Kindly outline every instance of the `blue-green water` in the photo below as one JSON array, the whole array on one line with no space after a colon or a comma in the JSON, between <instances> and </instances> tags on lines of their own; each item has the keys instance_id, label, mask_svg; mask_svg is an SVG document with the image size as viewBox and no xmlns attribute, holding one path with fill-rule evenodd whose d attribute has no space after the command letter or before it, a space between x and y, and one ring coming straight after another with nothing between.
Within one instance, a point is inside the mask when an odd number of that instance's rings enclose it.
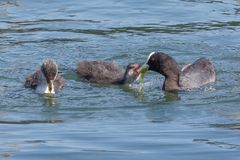
<instances>
[{"instance_id":1,"label":"blue-green water","mask_svg":"<svg viewBox=\"0 0 240 160\"><path fill-rule=\"evenodd\" d=\"M138 0L121 0L73 1L41 0L37 1L23 0L2 0L0 4L0 159L37 159L61 160L82 159L88 160L137 159L158 159L185 160L220 159L237 160L240 156L240 110L239 106L240 100L240 0L150 0L146 1ZM189 63L200 57L208 57L214 64L217 71L217 83L191 92L185 92L175 95L163 92L160 88L163 77L156 73L150 72L145 76L143 95L139 96L137 92L138 84L132 87L104 86L85 83L80 81L73 71L79 61L84 60L102 59L125 66L129 63L144 63L148 55L151 51L163 51L174 57L181 65ZM59 63L61 73L67 82L65 88L53 98L46 97L36 94L33 90L22 88L25 77L38 69L44 58L53 58Z\"/></svg>"}]
</instances>

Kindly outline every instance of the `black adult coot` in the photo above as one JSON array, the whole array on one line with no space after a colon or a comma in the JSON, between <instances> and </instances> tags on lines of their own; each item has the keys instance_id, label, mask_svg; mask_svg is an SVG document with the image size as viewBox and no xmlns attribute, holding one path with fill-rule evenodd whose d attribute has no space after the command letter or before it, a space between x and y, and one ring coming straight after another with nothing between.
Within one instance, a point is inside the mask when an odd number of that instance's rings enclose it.
<instances>
[{"instance_id":1,"label":"black adult coot","mask_svg":"<svg viewBox=\"0 0 240 160\"><path fill-rule=\"evenodd\" d=\"M37 93L51 93L53 94L63 88L64 84L64 79L59 75L58 74L58 67L57 63L53 60L52 59L48 59L44 61L41 67L41 68L31 75L27 77L24 85L26 88L30 88L35 89Z\"/></svg>"},{"instance_id":2,"label":"black adult coot","mask_svg":"<svg viewBox=\"0 0 240 160\"><path fill-rule=\"evenodd\" d=\"M138 76L139 76L140 70L140 65L138 64L130 64L124 69L116 64L111 63L99 60L95 61L83 61L78 64L77 69L77 74L82 78L88 81L88 82L100 84L129 84L135 81Z\"/></svg>"},{"instance_id":3,"label":"black adult coot","mask_svg":"<svg viewBox=\"0 0 240 160\"><path fill-rule=\"evenodd\" d=\"M165 78L164 83L162 87L163 90L169 91L186 90L194 88L197 88L209 83L214 82L216 81L215 70L213 65L209 60L205 58L201 58L197 60L193 63L186 66L181 70L180 70L178 65L174 59L168 55L164 53L160 52L154 52L150 53L148 58L146 62L149 68L148 69L159 73L163 75Z\"/></svg>"}]
</instances>

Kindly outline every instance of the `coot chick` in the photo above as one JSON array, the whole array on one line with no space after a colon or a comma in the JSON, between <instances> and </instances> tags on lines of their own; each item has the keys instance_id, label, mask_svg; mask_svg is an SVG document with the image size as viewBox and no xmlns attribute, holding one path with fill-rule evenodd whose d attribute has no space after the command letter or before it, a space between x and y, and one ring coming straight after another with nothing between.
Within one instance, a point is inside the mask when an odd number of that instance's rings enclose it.
<instances>
[{"instance_id":1,"label":"coot chick","mask_svg":"<svg viewBox=\"0 0 240 160\"><path fill-rule=\"evenodd\" d=\"M146 62L149 68L147 69L157 72L161 74L165 77L164 83L162 87L162 90L168 91L187 90L200 87L206 84L213 82L217 81L216 80L215 70L213 65L209 60L205 58L201 58L197 60L193 63L188 65L181 70L180 70L178 65L176 61L170 56L164 53L160 52L151 52Z\"/></svg>"},{"instance_id":2,"label":"coot chick","mask_svg":"<svg viewBox=\"0 0 240 160\"><path fill-rule=\"evenodd\" d=\"M95 61L83 61L78 64L77 69L77 74L82 78L88 81L88 82L100 84L129 84L135 81L138 76L139 76L140 70L140 65L138 64L129 64L126 69L124 69L116 64L111 63L99 60Z\"/></svg>"},{"instance_id":3,"label":"coot chick","mask_svg":"<svg viewBox=\"0 0 240 160\"><path fill-rule=\"evenodd\" d=\"M55 94L55 92L57 92L64 87L64 79L59 75L58 74L58 67L57 63L53 60L52 59L48 59L44 61L40 69L35 72L31 75L27 77L24 85L26 88L30 88L35 89L37 93L50 93Z\"/></svg>"}]
</instances>

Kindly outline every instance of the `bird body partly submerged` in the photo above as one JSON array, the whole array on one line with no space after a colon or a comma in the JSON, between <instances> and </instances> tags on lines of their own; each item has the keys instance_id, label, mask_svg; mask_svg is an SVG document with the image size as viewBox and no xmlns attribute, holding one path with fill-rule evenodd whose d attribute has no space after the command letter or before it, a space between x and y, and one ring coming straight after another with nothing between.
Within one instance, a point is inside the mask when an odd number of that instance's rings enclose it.
<instances>
[{"instance_id":1,"label":"bird body partly submerged","mask_svg":"<svg viewBox=\"0 0 240 160\"><path fill-rule=\"evenodd\" d=\"M193 63L189 65L188 65L184 68L181 71L179 79L179 84L181 87L181 89L185 89L184 90L193 88L197 88L201 86L205 85L209 83L214 82L216 81L215 70L213 65L208 59L204 58L200 58Z\"/></svg>"},{"instance_id":2,"label":"bird body partly submerged","mask_svg":"<svg viewBox=\"0 0 240 160\"><path fill-rule=\"evenodd\" d=\"M100 84L122 84L131 83L136 79L139 74L140 69L140 65L136 64L132 64L128 65L126 70L116 64L99 60L95 61L82 61L78 64L77 69L77 74L82 78L88 81L88 82Z\"/></svg>"},{"instance_id":3,"label":"bird body partly submerged","mask_svg":"<svg viewBox=\"0 0 240 160\"><path fill-rule=\"evenodd\" d=\"M182 90L186 90L194 88L197 88L209 83L214 82L215 82L216 78L215 71L213 64L208 60L205 58L201 58L197 60L193 63L188 65L181 70L180 70L178 65L176 61L170 56L164 53L160 52L152 52L149 56L146 63L149 67L149 71L150 70L157 72L161 74L165 77L164 83L162 87L163 90L170 91Z\"/></svg>"},{"instance_id":4,"label":"bird body partly submerged","mask_svg":"<svg viewBox=\"0 0 240 160\"><path fill-rule=\"evenodd\" d=\"M26 80L23 87L35 89L37 93L41 93L40 94L44 93L48 93L55 94L55 92L57 92L64 87L64 79L59 75L58 74L58 67L56 63L52 60L46 60L43 64L41 68L26 78Z\"/></svg>"}]
</instances>

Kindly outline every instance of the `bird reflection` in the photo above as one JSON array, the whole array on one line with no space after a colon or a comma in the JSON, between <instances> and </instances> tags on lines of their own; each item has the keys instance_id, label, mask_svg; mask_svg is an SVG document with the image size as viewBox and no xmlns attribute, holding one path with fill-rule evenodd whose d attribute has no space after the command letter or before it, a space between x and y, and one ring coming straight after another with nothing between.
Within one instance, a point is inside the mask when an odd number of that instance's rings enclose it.
<instances>
[{"instance_id":1,"label":"bird reflection","mask_svg":"<svg viewBox=\"0 0 240 160\"><path fill-rule=\"evenodd\" d=\"M47 106L52 107L56 106L57 102L57 98L51 94L43 94L43 98L42 96L44 104Z\"/></svg>"}]
</instances>

